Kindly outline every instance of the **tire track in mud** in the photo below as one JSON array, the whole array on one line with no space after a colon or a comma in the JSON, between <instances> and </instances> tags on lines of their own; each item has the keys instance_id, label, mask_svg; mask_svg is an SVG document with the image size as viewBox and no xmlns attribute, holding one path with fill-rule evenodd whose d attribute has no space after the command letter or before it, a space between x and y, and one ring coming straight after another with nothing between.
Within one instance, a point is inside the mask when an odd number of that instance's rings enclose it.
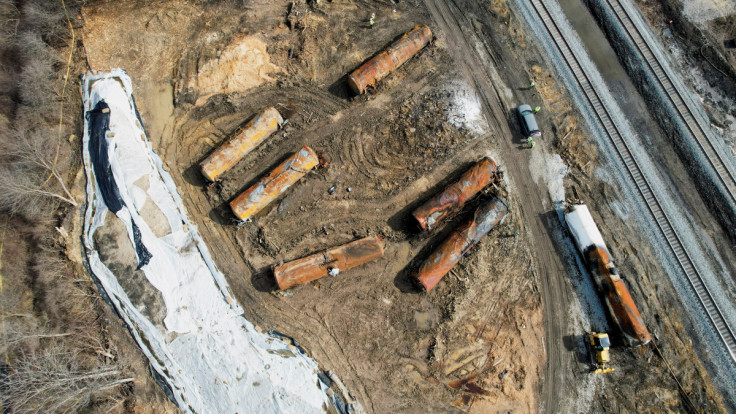
<instances>
[{"instance_id":1,"label":"tire track in mud","mask_svg":"<svg viewBox=\"0 0 736 414\"><path fill-rule=\"evenodd\" d=\"M179 130L174 133L181 131L181 139L177 141L176 151L184 156L192 166L228 138L234 130L261 108L269 105L277 108L286 119L285 128L292 129L291 123L308 120L329 117L348 108L349 104L325 91L314 88L294 87L275 89L266 85L236 100L225 97L215 97L201 107L191 109L182 117L183 121ZM240 162L223 178L227 180L242 179L243 169L248 165L252 165L254 160L273 152L272 143L280 134L275 134L264 144L245 157L246 162ZM186 161L182 160L181 167L188 168ZM277 142L291 141L285 138ZM217 130L214 135L212 129Z\"/></svg>"},{"instance_id":2,"label":"tire track in mud","mask_svg":"<svg viewBox=\"0 0 736 414\"><path fill-rule=\"evenodd\" d=\"M212 216L212 200L202 190L201 184L193 183L191 167L205 154L205 141L215 128L221 135L208 144L210 148L225 139L227 131L243 120L235 119L243 109L233 108L224 121L203 110L194 121L190 114L180 115L172 133L177 139L171 139L164 158L175 164L187 177L175 176L187 207L194 215L218 265L226 275L249 320L256 324L270 326L275 325L286 333L295 333L311 356L338 374L354 394L368 408L374 404L361 374L340 350L339 342L320 319L318 309L285 307L282 299L256 292L244 268L254 270L243 256L248 252L236 242L236 230ZM263 174L269 164L282 155L302 144L317 146L331 135L344 134L345 125L361 124L363 120L386 112L387 103L398 102L425 89L437 79L438 74L423 76L411 73L398 85L382 90L377 97L360 97L352 102L346 102L324 91L313 91L307 88L288 88L274 91L260 89L247 97L249 108L254 102L269 103L276 97L287 101L292 90L308 110L326 108L312 113L311 121L294 124L301 128L290 132L294 139L279 139L242 162L230 179L244 184ZM354 192L341 209L323 208L327 213L317 220L302 213L279 218L279 225L297 230L290 237L303 237L314 229L333 223L342 224L367 217L360 203L367 203L376 212L366 225L373 228L385 224L385 216L395 214L427 191L459 163L477 159L477 151L489 139L485 136L464 144L464 151L457 151L420 179L399 188L396 193L377 198L364 198ZM514 180L519 192L523 216L535 238L536 262L550 264L550 270L540 271L547 324L558 328L555 332L548 328L546 342L562 347L561 338L566 322L566 296L559 276L555 278L555 257L541 219L544 210L539 199L528 194L547 194L535 185L528 171L523 172L526 159L516 163L517 151L510 141L500 140L506 144L499 161ZM459 45L451 52L464 55L456 58L470 83L481 99L489 127L510 139L510 134L502 109L498 104L499 95L493 86L486 68L460 33L449 37L447 43ZM357 169L371 163L370 157L380 157L355 135L337 149L331 168L340 163L352 165ZM544 405L550 411L556 411L548 401L556 401L561 385L554 389L546 384L563 384L563 379L552 376L563 365L562 356L553 345L549 350ZM319 173L312 173L293 190L314 186ZM310 247L298 242L289 254L294 258ZM457 34L460 29L456 20L440 25L444 32L450 33L449 27L454 26ZM365 175L370 179L380 174L380 167L368 167ZM428 2L428 6L437 20L437 2ZM416 72L416 63L409 62L408 67L400 70ZM305 319L292 318L295 310L309 317ZM357 146L363 154L353 158L352 150ZM297 226L305 217L309 217L309 226ZM445 18L456 19L454 15L444 12ZM305 205L308 213L313 205ZM557 266L557 275L564 274ZM551 303L559 303L554 309Z\"/></svg>"},{"instance_id":3,"label":"tire track in mud","mask_svg":"<svg viewBox=\"0 0 736 414\"><path fill-rule=\"evenodd\" d=\"M485 144L483 137L467 143L469 151L459 152L444 161L430 172L402 188L394 194L378 199L362 199L358 198L330 200L318 207L324 214L310 218L310 228L301 233L293 233L294 241L307 235L309 231L331 225L338 227L342 223L351 224L358 220L362 221L364 226L373 228L386 225L385 218L400 215L405 208L424 198L426 194L432 192L433 187L447 177L458 164L464 165L476 161ZM292 221L296 223L303 219L299 217L286 217L281 221ZM375 212L371 217L366 217L366 209ZM408 210L405 215L409 215Z\"/></svg>"},{"instance_id":4,"label":"tire track in mud","mask_svg":"<svg viewBox=\"0 0 736 414\"><path fill-rule=\"evenodd\" d=\"M300 206L308 210L320 208L317 204L325 201L322 197L329 186L325 180L349 167L371 179L384 174L388 171L400 171L406 169L406 164L400 155L390 152L378 145L380 138L366 140L359 134L344 131L346 126L361 124L360 128L366 128L364 119L380 119L387 110L386 102L400 101L410 95L426 90L438 75L429 75L403 83L401 89L392 89L395 96L381 95L366 102L362 97L350 104L341 102L332 108L342 107L343 109L334 113L326 112L319 115L319 119L290 134L296 138L280 138L278 133L269 140L276 142L267 144L256 150L223 178L226 185L221 201L230 199L269 169L265 166L275 163L282 156L305 144L325 153L330 165L327 171L313 172L291 189L289 194L271 207L278 209L279 204L289 198L291 193L311 191ZM295 229L291 239L298 239L324 225L347 223L364 215L362 209L352 209L362 202L370 201L370 207L381 213L394 204L398 211L405 203L396 203L401 199L393 194L405 193L406 184L402 183L398 188L394 188L390 194L364 196L366 192L356 191L352 193L349 200L339 199L326 201L339 207L333 211L322 205L320 210L329 211L329 219L314 221L316 217L309 217L309 226L299 226L295 224L304 219L304 214L279 214L280 225ZM190 154L205 155L203 150L191 147L202 146L202 132L207 130L196 125L190 128L188 121L177 128L178 132L186 129L200 132L182 139L182 152L196 161ZM275 219L270 210L260 216L266 225ZM339 142L335 148L324 146L323 142ZM338 100L333 95L320 97L329 100ZM372 131L375 126L368 124L367 128ZM180 162L181 168L186 169L187 165ZM214 198L207 203L212 207ZM420 154L411 156L419 159ZM334 168L339 168L334 172L330 172ZM383 214L378 214L377 219Z\"/></svg>"},{"instance_id":5,"label":"tire track in mud","mask_svg":"<svg viewBox=\"0 0 736 414\"><path fill-rule=\"evenodd\" d=\"M437 26L447 36L446 43L455 47L449 48L461 65L465 76L480 97L484 110L484 114L490 127L505 138L500 140L501 163L511 177L517 188L523 220L531 236L533 259L537 271L544 308L545 336L547 359L546 371L542 380L540 408L544 412L561 412L560 397L563 393L563 387L571 381L572 356L564 351L562 337L568 330L567 311L570 293L566 286L566 274L546 227L558 225L546 218L550 210L546 205L551 205L546 189L535 184L528 167L528 155L519 151L512 141L512 135L505 116L509 109L501 107L502 99L492 82L493 75L483 62L494 61L491 57L483 60L475 51L473 40L485 44L484 40L478 37L466 16L453 2L454 7L450 7L445 0L424 0Z\"/></svg>"},{"instance_id":6,"label":"tire track in mud","mask_svg":"<svg viewBox=\"0 0 736 414\"><path fill-rule=\"evenodd\" d=\"M339 375L354 394L368 408L374 405L360 372L349 360L337 338L330 330L326 320L330 314L321 314L317 308L304 308L284 307L284 301L272 295L258 294L244 269L254 270L245 258L246 250L236 242L237 230L213 215L212 199L203 190L203 183L196 164L204 154L202 142L219 119L208 121L213 116L204 112L197 114L198 122L190 115L180 114L172 129L171 135L180 139L163 139L171 144L163 149L162 157L177 168L170 168L177 183L186 207L198 224L203 238L210 247L216 263L225 274L248 319L256 325L274 326L288 334L293 332L305 346L311 356ZM345 102L325 92L305 91L315 102L312 107L329 108L314 116L314 122L307 122L303 129L292 132L299 146L317 144L328 135L340 133L346 124L358 124L365 118L380 114L387 109L381 102L401 100L428 87L436 76L414 76L403 83L401 88L392 88L393 96L386 98L359 98L353 103ZM404 188L395 195L372 201L372 207L382 210L376 217L385 225L385 212L390 206L392 213L401 209L418 194L426 191L430 187L426 183L439 180L460 159L470 158L463 152L459 152L433 170L429 180L415 181L410 189ZM255 169L246 166L231 179L243 182L262 174L264 166L297 145L293 139L283 139L253 155L258 158ZM349 211L346 220L361 216L359 199L351 201L342 211L337 211L317 223L309 223L311 229L334 222L343 211ZM262 91L255 96L260 103L289 93L280 91ZM226 116L234 126L243 120L236 120L240 111L236 109ZM316 176L313 172L307 181L296 186L313 186ZM293 222L304 221L304 215L295 215L287 219ZM307 319L292 318L295 313L306 315ZM300 89L298 97L304 96L305 90ZM333 164L344 160L338 156ZM223 137L212 141L217 145ZM220 132L230 129L221 127ZM247 160L240 164L249 164Z\"/></svg>"}]
</instances>

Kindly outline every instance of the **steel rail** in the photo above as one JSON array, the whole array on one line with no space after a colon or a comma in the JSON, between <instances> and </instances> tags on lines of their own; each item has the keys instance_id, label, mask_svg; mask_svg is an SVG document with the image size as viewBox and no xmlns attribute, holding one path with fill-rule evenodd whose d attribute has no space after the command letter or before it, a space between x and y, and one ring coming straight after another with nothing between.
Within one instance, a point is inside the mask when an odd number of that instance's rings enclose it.
<instances>
[{"instance_id":1,"label":"steel rail","mask_svg":"<svg viewBox=\"0 0 736 414\"><path fill-rule=\"evenodd\" d=\"M530 0L533 6L562 57L566 65L570 69L599 122L610 140L638 191L644 200L650 213L671 251L708 317L721 339L732 360L736 362L736 337L703 280L702 276L684 246L669 218L635 158L630 148L586 72L542 0Z\"/></svg>"},{"instance_id":2,"label":"steel rail","mask_svg":"<svg viewBox=\"0 0 736 414\"><path fill-rule=\"evenodd\" d=\"M733 173L724 161L721 154L713 143L713 138L709 132L709 128L703 126L700 119L695 115L695 111L684 98L682 91L676 86L671 77L653 51L649 44L645 41L639 26L635 24L629 13L619 0L606 0L616 17L654 76L667 98L674 107L696 143L714 171L715 171L732 202L736 203L736 180Z\"/></svg>"}]
</instances>

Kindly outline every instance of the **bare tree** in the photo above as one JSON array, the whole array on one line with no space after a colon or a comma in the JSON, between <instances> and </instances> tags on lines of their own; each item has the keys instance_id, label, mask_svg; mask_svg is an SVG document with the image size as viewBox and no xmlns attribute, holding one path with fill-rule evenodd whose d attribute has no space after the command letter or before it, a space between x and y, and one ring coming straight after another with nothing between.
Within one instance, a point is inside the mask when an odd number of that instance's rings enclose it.
<instances>
[{"instance_id":1,"label":"bare tree","mask_svg":"<svg viewBox=\"0 0 736 414\"><path fill-rule=\"evenodd\" d=\"M74 334L70 332L58 333L52 333L44 327L40 327L28 326L36 322L30 318L10 318L6 317L5 328L3 337L0 343L0 354L6 354L20 350L26 352L36 350L41 340L68 337Z\"/></svg>"},{"instance_id":2,"label":"bare tree","mask_svg":"<svg viewBox=\"0 0 736 414\"><path fill-rule=\"evenodd\" d=\"M40 127L36 129L26 129L22 127L13 129L9 137L2 142L6 158L0 167L0 182L4 183L0 189L0 207L19 213L35 213L44 208L49 200L68 203L74 206L78 204L65 182L64 177L61 172L65 159L64 154L57 155L57 134L51 127Z\"/></svg>"},{"instance_id":3,"label":"bare tree","mask_svg":"<svg viewBox=\"0 0 736 414\"><path fill-rule=\"evenodd\" d=\"M59 3L40 0L21 1L22 13L15 6L16 2L0 0L0 54L4 59L0 64L0 89L12 99L3 98L0 104L0 155L0 207L18 213L36 213L66 203L76 206L76 201L67 187L64 165L70 149L62 144L63 126L70 123L62 117L66 82L60 69L64 62L57 49L49 44L66 45L68 30L66 16ZM6 67L10 60L14 63L13 68Z\"/></svg>"},{"instance_id":4,"label":"bare tree","mask_svg":"<svg viewBox=\"0 0 736 414\"><path fill-rule=\"evenodd\" d=\"M8 40L14 35L17 30L18 25L20 21L20 13L13 0L0 0L0 42L1 40L0 46L6 47Z\"/></svg>"},{"instance_id":5,"label":"bare tree","mask_svg":"<svg viewBox=\"0 0 736 414\"><path fill-rule=\"evenodd\" d=\"M83 0L50 1L46 0L0 0L0 213L15 212L2 225L13 224L4 239L7 250L0 252L1 287L0 295L0 357L10 365L10 372L0 374L0 407L14 413L77 412L92 408L121 410L130 399L129 389L133 380L123 373L132 369L104 331L105 323L101 319L99 298L90 279L75 277L81 271L63 257L67 235L55 229L66 209L56 209L61 204L77 206L77 202L68 186L73 170L70 165L78 160L78 149L67 144L64 128L73 128L81 116L69 92L70 63L75 61L74 21Z\"/></svg>"},{"instance_id":6,"label":"bare tree","mask_svg":"<svg viewBox=\"0 0 736 414\"><path fill-rule=\"evenodd\" d=\"M56 1L38 0L28 0L23 2L22 11L25 17L24 21L26 29L42 34L51 40L62 37L66 37L68 34L65 22L65 16L60 2ZM76 2L66 1L70 4Z\"/></svg>"},{"instance_id":7,"label":"bare tree","mask_svg":"<svg viewBox=\"0 0 736 414\"><path fill-rule=\"evenodd\" d=\"M32 115L32 119L36 122L39 116L50 123L58 122L58 102L61 97L58 88L62 87L59 81L60 74L56 69L63 61L56 50L46 44L38 33L24 31L17 36L17 43L22 46L19 50L23 63L19 78L19 94L26 111Z\"/></svg>"},{"instance_id":8,"label":"bare tree","mask_svg":"<svg viewBox=\"0 0 736 414\"><path fill-rule=\"evenodd\" d=\"M48 412L77 412L89 405L92 400L103 399L119 386L133 381L133 378L125 377L117 364L102 364L86 370L82 365L80 355L66 351L60 346L51 346L42 351L21 356L13 366L5 382L6 389L0 396L0 402L3 407L9 408L16 414Z\"/></svg>"}]
</instances>

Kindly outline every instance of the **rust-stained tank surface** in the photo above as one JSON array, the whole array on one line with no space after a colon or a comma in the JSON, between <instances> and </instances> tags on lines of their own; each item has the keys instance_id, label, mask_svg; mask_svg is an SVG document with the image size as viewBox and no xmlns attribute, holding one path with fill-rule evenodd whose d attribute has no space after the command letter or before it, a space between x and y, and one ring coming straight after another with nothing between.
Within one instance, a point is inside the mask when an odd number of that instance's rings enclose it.
<instances>
[{"instance_id":1,"label":"rust-stained tank surface","mask_svg":"<svg viewBox=\"0 0 736 414\"><path fill-rule=\"evenodd\" d=\"M279 112L274 107L266 107L252 118L248 123L234 133L233 136L215 150L199 164L203 175L207 180L212 181L216 180L268 137L279 129L280 125L284 122Z\"/></svg>"},{"instance_id":2,"label":"rust-stained tank surface","mask_svg":"<svg viewBox=\"0 0 736 414\"><path fill-rule=\"evenodd\" d=\"M230 202L231 209L237 218L245 220L258 212L274 200L319 163L318 156L310 147L305 146L274 169L265 177L261 179Z\"/></svg>"},{"instance_id":3,"label":"rust-stained tank surface","mask_svg":"<svg viewBox=\"0 0 736 414\"><path fill-rule=\"evenodd\" d=\"M617 269L604 249L592 246L584 255L589 268L597 280L602 296L610 315L622 333L623 339L627 346L635 347L647 344L651 341L651 336L639 312L629 291L618 273Z\"/></svg>"},{"instance_id":4,"label":"rust-stained tank surface","mask_svg":"<svg viewBox=\"0 0 736 414\"><path fill-rule=\"evenodd\" d=\"M419 23L410 31L406 33L399 39L392 43L376 55L362 65L348 76L348 83L352 90L357 94L362 94L372 87L379 81L414 55L429 43L432 37L432 32L426 24Z\"/></svg>"},{"instance_id":5,"label":"rust-stained tank surface","mask_svg":"<svg viewBox=\"0 0 736 414\"><path fill-rule=\"evenodd\" d=\"M437 194L421 206L416 209L412 214L417 221L421 229L427 231L432 229L435 225L448 216L451 212L459 209L471 198L494 181L497 177L498 167L495 162L486 157L481 160L472 166L455 182L448 186L441 192Z\"/></svg>"},{"instance_id":6,"label":"rust-stained tank surface","mask_svg":"<svg viewBox=\"0 0 736 414\"><path fill-rule=\"evenodd\" d=\"M425 291L430 291L457 263L467 253L497 224L506 217L508 209L504 201L495 197L483 202L476 210L471 220L458 228L426 259L416 274L416 278Z\"/></svg>"},{"instance_id":7,"label":"rust-stained tank surface","mask_svg":"<svg viewBox=\"0 0 736 414\"><path fill-rule=\"evenodd\" d=\"M565 214L565 218L575 243L582 255L598 289L611 319L618 327L624 343L628 346L638 346L646 344L651 340L651 336L636 306L630 293L620 276L603 238L586 204L568 205L568 210Z\"/></svg>"},{"instance_id":8,"label":"rust-stained tank surface","mask_svg":"<svg viewBox=\"0 0 736 414\"><path fill-rule=\"evenodd\" d=\"M296 260L274 267L274 276L279 288L283 290L321 278L331 273L336 274L383 257L383 243L381 237L367 237Z\"/></svg>"}]
</instances>

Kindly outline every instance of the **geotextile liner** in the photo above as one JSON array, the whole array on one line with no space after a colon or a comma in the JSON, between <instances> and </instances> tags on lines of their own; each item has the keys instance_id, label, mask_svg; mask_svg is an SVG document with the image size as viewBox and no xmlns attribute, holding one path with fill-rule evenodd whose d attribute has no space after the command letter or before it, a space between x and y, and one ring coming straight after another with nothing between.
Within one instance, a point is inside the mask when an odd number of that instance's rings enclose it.
<instances>
[{"instance_id":1,"label":"geotextile liner","mask_svg":"<svg viewBox=\"0 0 736 414\"><path fill-rule=\"evenodd\" d=\"M258 332L243 316L242 310L230 293L225 277L217 268L194 223L190 222L171 176L163 168L162 161L153 151L144 131L133 100L131 79L120 68L107 73L89 73L83 77L82 92L85 115L83 152L87 183L87 198L82 239L89 269L149 360L156 377L170 390L170 396L183 412L216 413L362 411L358 403L346 404L332 382L325 382L316 361L308 357L301 348L287 344L279 337ZM128 240L135 250L139 269L144 273L150 288L158 290L166 308L163 324L156 325L146 316L145 306L119 283L130 275L113 273L102 261L98 248L115 251L116 246L96 246L94 235L98 229L105 228L108 220L122 220L126 234L121 234L118 242ZM141 214L144 209L157 208L168 221L169 232L161 237L157 236Z\"/></svg>"}]
</instances>

